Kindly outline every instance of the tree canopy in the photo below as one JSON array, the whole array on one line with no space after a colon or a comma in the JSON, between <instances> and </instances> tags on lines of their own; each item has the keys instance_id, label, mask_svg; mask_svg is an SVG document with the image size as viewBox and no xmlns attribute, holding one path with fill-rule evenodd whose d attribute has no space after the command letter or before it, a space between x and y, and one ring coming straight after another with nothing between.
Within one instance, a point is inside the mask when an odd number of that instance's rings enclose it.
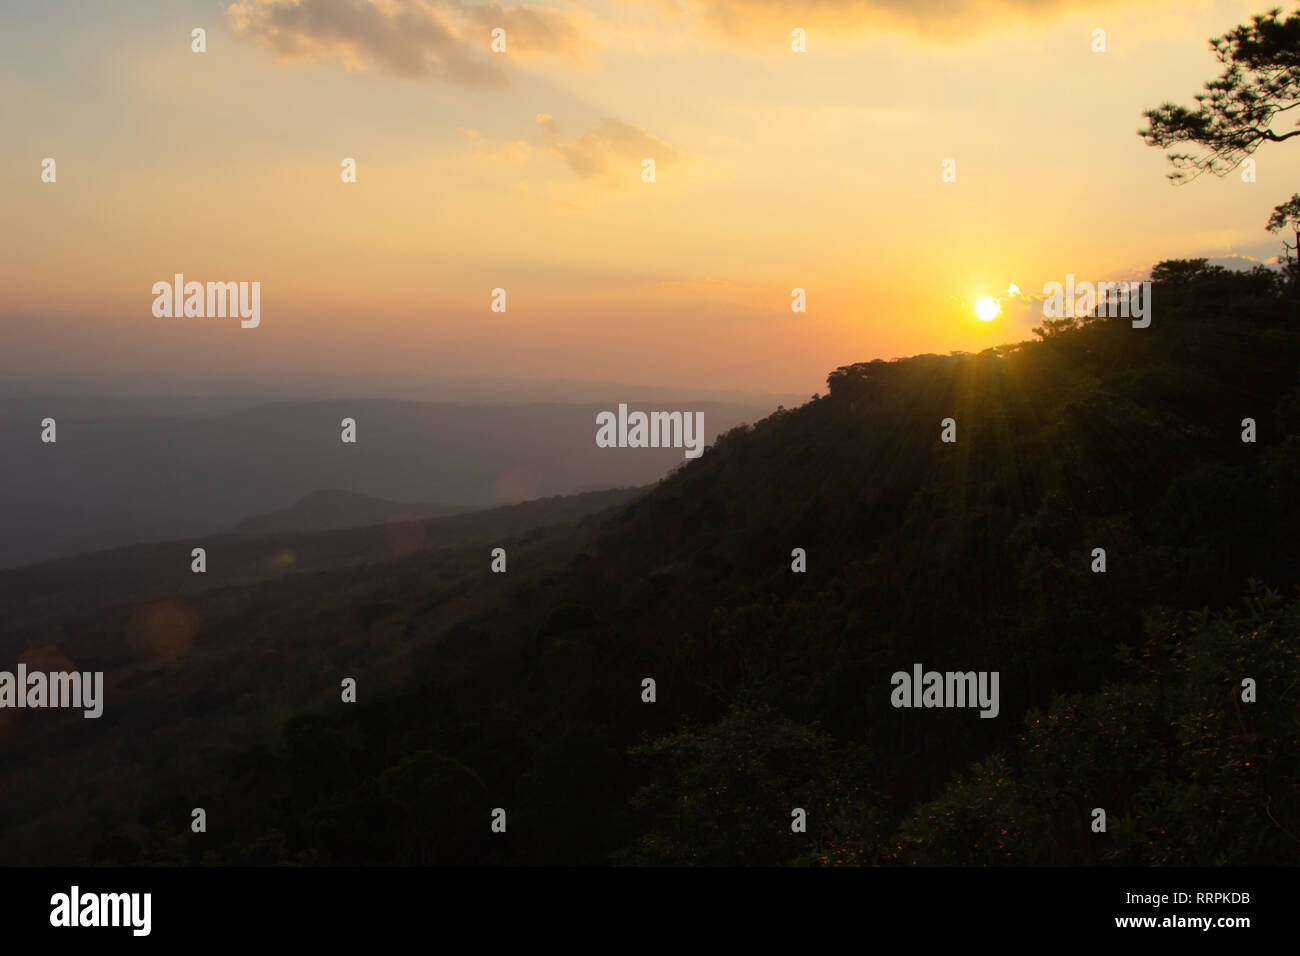
<instances>
[{"instance_id":1,"label":"tree canopy","mask_svg":"<svg viewBox=\"0 0 1300 956\"><path fill-rule=\"evenodd\" d=\"M1288 18L1277 8L1210 41L1210 46L1223 68L1220 77L1205 84L1205 92L1195 95L1197 106L1192 109L1168 102L1143 114L1150 125L1139 133L1148 145L1165 148L1185 143L1201 147L1198 152L1171 152L1167 155L1175 169L1168 177L1176 183L1186 182L1207 171L1221 177L1236 168L1264 142L1281 142L1300 135L1300 128L1281 133L1273 128L1275 117L1300 105L1300 7Z\"/></svg>"}]
</instances>

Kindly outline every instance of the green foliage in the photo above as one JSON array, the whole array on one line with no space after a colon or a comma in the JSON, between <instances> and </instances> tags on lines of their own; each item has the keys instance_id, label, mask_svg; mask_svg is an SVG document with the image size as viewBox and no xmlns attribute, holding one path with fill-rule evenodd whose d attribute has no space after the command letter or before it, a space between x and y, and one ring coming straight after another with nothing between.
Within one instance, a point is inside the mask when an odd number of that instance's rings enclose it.
<instances>
[{"instance_id":1,"label":"green foliage","mask_svg":"<svg viewBox=\"0 0 1300 956\"><path fill-rule=\"evenodd\" d=\"M1238 614L1193 613L1171 629L1153 630L1140 656L1123 649L1135 680L1057 699L1046 712L1030 711L1014 751L982 762L933 801L923 804L900 829L899 857L908 862L1058 864L1113 862L1129 865L1296 865L1300 858L1300 711L1293 696L1300 685L1300 599L1285 606L1277 593L1254 590ZM1106 809L1109 831L1094 834L1089 826L1093 807ZM1242 680L1248 676L1258 682L1258 701L1242 702Z\"/></svg>"}]
</instances>

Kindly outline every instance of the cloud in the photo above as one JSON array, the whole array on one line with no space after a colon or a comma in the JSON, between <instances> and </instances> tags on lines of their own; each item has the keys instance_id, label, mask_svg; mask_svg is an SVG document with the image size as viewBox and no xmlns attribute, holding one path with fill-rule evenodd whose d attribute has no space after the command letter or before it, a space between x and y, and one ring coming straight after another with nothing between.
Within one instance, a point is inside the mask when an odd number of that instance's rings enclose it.
<instances>
[{"instance_id":1,"label":"cloud","mask_svg":"<svg viewBox=\"0 0 1300 956\"><path fill-rule=\"evenodd\" d=\"M513 56L551 55L580 64L584 38L568 14L557 10L528 6L505 7L496 2L476 6L453 0L240 0L229 5L226 12L234 34L270 47L280 60L340 60L347 70L378 69L401 78L432 78L467 86L503 87L508 84L504 70L493 60ZM506 55L490 53L490 30L496 27L506 28Z\"/></svg>"},{"instance_id":2,"label":"cloud","mask_svg":"<svg viewBox=\"0 0 1300 956\"><path fill-rule=\"evenodd\" d=\"M671 168L683 161L684 155L642 128L613 119L607 119L571 141L565 141L554 118L546 114L539 114L537 120L541 128L543 143L564 158L575 174L584 179L602 179L614 181L625 178L630 182L639 179L642 158L654 158L657 169Z\"/></svg>"},{"instance_id":3,"label":"cloud","mask_svg":"<svg viewBox=\"0 0 1300 956\"><path fill-rule=\"evenodd\" d=\"M1221 266L1231 271L1248 271L1260 265L1275 265L1279 257L1274 257L1270 259L1262 259L1247 255L1234 253L1217 256L1210 256L1207 263L1212 266Z\"/></svg>"},{"instance_id":4,"label":"cloud","mask_svg":"<svg viewBox=\"0 0 1300 956\"><path fill-rule=\"evenodd\" d=\"M581 55L588 42L570 15L554 9L527 5L506 8L493 0L485 5L461 6L468 18L481 29L485 37L490 35L491 30L499 27L506 29L506 48L509 55L535 56L548 55L567 60L575 64L583 63Z\"/></svg>"},{"instance_id":5,"label":"cloud","mask_svg":"<svg viewBox=\"0 0 1300 956\"><path fill-rule=\"evenodd\" d=\"M476 148L473 156L477 161L498 165L524 165L543 152L559 155L571 171L583 180L610 185L638 183L641 179L643 158L654 158L657 170L682 167L694 159L640 127L613 119L607 119L573 139L567 139L553 116L539 112L536 116L539 134L532 144L522 139L508 140L485 137L477 130L462 128L458 129Z\"/></svg>"},{"instance_id":6,"label":"cloud","mask_svg":"<svg viewBox=\"0 0 1300 956\"><path fill-rule=\"evenodd\" d=\"M1061 14L1072 6L1094 11L1099 3L1084 4L1078 0L679 0L690 15L707 28L733 42L771 44L774 38L787 44L791 30L797 27L811 31L819 31L827 39L860 34L874 29L901 30L947 38L978 33L999 24Z\"/></svg>"},{"instance_id":7,"label":"cloud","mask_svg":"<svg viewBox=\"0 0 1300 956\"><path fill-rule=\"evenodd\" d=\"M483 162L501 165L523 165L529 158L532 151L531 145L525 141L520 140L482 148L475 152L475 158Z\"/></svg>"}]
</instances>

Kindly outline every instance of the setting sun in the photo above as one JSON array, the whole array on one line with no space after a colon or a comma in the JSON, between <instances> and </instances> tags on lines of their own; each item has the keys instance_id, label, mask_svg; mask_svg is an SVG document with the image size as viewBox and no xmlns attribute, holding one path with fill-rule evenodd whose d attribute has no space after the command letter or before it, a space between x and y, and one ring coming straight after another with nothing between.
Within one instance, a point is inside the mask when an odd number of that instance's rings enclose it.
<instances>
[{"instance_id":1,"label":"setting sun","mask_svg":"<svg viewBox=\"0 0 1300 956\"><path fill-rule=\"evenodd\" d=\"M976 301L974 309L976 316L983 321L990 321L997 317L1001 310L997 301L991 297L985 296Z\"/></svg>"}]
</instances>

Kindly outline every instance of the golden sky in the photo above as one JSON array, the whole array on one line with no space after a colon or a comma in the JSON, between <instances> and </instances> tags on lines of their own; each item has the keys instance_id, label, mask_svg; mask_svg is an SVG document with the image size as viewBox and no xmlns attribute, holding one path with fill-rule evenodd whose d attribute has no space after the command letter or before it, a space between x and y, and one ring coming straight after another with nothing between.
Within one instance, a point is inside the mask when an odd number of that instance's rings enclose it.
<instances>
[{"instance_id":1,"label":"golden sky","mask_svg":"<svg viewBox=\"0 0 1300 956\"><path fill-rule=\"evenodd\" d=\"M1263 146L1255 183L1209 177L1174 188L1162 153L1140 142L1141 111L1167 100L1186 104L1219 70L1206 44L1263 7L1235 2L1110 3L871 0L642 0L518 5L447 0L250 0L122 3L15 2L0 9L0 288L0 372L48 392L77 379L200 391L217 383L407 382L454 374L813 393L838 364L1028 339L1030 322L977 322L970 307L979 295L1003 295L1009 282L1035 293L1049 280L1135 278L1159 259L1188 256L1271 258L1279 246L1263 225L1300 179L1300 147ZM180 272L189 280L261 282L261 325L243 330L236 319L155 318L151 286ZM490 52L492 28L506 29L506 53ZM357 183L340 181L344 157L357 160ZM57 160L57 182L41 182L42 158ZM507 290L507 312L491 312L492 289ZM806 289L807 313L791 312L793 288ZM206 53L191 52L193 28L206 29ZM807 53L791 52L793 29L806 30ZM956 159L957 182L941 182L943 159ZM643 158L656 159L656 182L642 182ZM1106 30L1106 53L1092 53L1092 31Z\"/></svg>"}]
</instances>

